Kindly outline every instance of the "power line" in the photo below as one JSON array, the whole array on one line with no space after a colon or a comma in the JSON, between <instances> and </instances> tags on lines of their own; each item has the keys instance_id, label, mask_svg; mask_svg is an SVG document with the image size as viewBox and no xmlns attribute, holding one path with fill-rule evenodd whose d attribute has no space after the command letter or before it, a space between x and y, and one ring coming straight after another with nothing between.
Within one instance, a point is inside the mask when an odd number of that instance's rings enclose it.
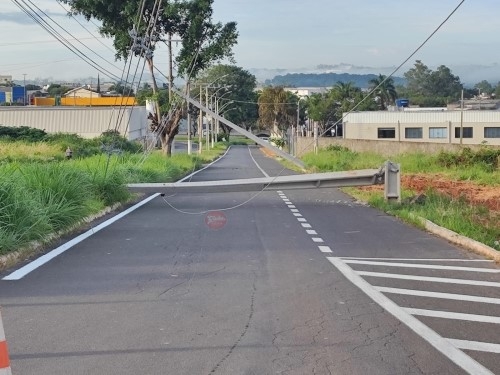
<instances>
[{"instance_id":1,"label":"power line","mask_svg":"<svg viewBox=\"0 0 500 375\"><path fill-rule=\"evenodd\" d=\"M93 39L97 40L99 43L109 50L114 53L115 51L108 46L106 45L89 30L75 17L58 1L57 2L61 8L67 12L70 16L73 19L84 29L91 35L92 35Z\"/></svg>"},{"instance_id":2,"label":"power line","mask_svg":"<svg viewBox=\"0 0 500 375\"><path fill-rule=\"evenodd\" d=\"M23 0L10 0L18 7L45 30L59 41L68 49L73 53L79 57L92 67L110 78L117 79L118 77L113 73L101 67L93 60L73 45L58 32L39 15L37 14L35 10L31 7ZM59 25L58 25L61 29L66 30Z\"/></svg>"}]
</instances>

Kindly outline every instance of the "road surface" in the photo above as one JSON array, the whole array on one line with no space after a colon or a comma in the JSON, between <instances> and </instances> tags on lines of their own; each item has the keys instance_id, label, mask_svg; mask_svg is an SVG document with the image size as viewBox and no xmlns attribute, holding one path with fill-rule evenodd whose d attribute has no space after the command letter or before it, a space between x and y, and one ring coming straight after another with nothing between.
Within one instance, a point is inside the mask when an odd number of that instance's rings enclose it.
<instances>
[{"instance_id":1,"label":"road surface","mask_svg":"<svg viewBox=\"0 0 500 375\"><path fill-rule=\"evenodd\" d=\"M94 232L89 232L84 240L75 242L45 263L28 263L3 273L0 290L3 320L14 374L56 375L61 374L310 374L500 374L500 269L495 265L365 205L335 189L301 190L200 194L154 195L113 223L93 223ZM292 174L255 147L233 147L221 160L189 178L193 181Z\"/></svg>"}]
</instances>

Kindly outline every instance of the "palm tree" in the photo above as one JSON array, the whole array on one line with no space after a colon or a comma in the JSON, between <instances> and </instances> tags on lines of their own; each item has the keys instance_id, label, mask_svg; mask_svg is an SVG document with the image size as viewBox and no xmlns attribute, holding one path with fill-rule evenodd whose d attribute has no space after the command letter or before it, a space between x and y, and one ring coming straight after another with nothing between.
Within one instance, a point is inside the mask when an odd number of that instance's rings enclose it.
<instances>
[{"instance_id":1,"label":"palm tree","mask_svg":"<svg viewBox=\"0 0 500 375\"><path fill-rule=\"evenodd\" d=\"M295 106L292 105L290 95L283 87L265 87L259 95L258 103L259 109L259 122L262 128L270 128L273 133L283 137L286 133L286 129L294 122L292 122L295 118Z\"/></svg>"},{"instance_id":2,"label":"palm tree","mask_svg":"<svg viewBox=\"0 0 500 375\"><path fill-rule=\"evenodd\" d=\"M354 86L353 82L348 82L346 83L338 81L336 84L333 88L332 91L337 95L339 99L344 100L349 100L353 99L360 90L358 87Z\"/></svg>"},{"instance_id":3,"label":"palm tree","mask_svg":"<svg viewBox=\"0 0 500 375\"><path fill-rule=\"evenodd\" d=\"M380 75L376 78L369 80L371 90L374 90L375 99L378 103L381 110L385 110L389 105L393 103L397 97L397 93L395 88L393 79L391 77L387 78L385 75L379 74Z\"/></svg>"}]
</instances>

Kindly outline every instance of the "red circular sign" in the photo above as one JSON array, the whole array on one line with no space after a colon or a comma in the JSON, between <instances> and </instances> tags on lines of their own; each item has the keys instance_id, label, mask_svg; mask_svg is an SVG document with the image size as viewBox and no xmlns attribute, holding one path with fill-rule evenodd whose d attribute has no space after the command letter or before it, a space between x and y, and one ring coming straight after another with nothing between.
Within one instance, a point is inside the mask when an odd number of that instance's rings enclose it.
<instances>
[{"instance_id":1,"label":"red circular sign","mask_svg":"<svg viewBox=\"0 0 500 375\"><path fill-rule=\"evenodd\" d=\"M220 211L211 211L209 212L208 212L205 218L205 222L208 227L213 230L218 230L222 228L226 225L227 221L227 219L224 213Z\"/></svg>"}]
</instances>

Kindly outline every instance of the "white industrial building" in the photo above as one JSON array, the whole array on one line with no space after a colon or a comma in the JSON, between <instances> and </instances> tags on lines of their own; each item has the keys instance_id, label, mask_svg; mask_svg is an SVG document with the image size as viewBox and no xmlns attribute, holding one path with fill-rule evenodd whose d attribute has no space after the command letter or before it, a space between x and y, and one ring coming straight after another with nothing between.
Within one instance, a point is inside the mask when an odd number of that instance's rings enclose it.
<instances>
[{"instance_id":1,"label":"white industrial building","mask_svg":"<svg viewBox=\"0 0 500 375\"><path fill-rule=\"evenodd\" d=\"M402 111L354 112L345 114L343 121L343 138L348 139L396 141L401 142L420 142L479 145L483 144L500 146L500 111L474 110L443 110L441 111Z\"/></svg>"},{"instance_id":2,"label":"white industrial building","mask_svg":"<svg viewBox=\"0 0 500 375\"><path fill-rule=\"evenodd\" d=\"M23 126L44 130L48 133L64 133L77 134L84 138L94 138L109 130L116 130L129 140L143 140L150 137L146 108L137 106L129 107L0 107L0 126L18 127Z\"/></svg>"}]
</instances>

